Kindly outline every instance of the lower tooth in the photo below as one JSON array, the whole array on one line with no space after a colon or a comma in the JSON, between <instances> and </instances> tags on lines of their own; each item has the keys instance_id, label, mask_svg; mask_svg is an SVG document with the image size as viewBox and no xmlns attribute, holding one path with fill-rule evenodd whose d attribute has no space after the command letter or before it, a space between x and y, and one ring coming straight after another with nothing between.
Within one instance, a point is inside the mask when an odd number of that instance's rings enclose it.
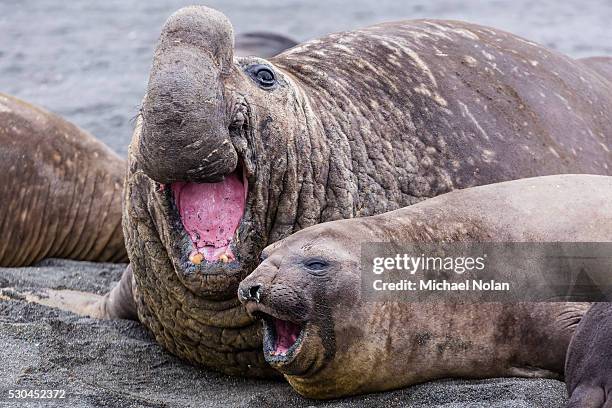
<instances>
[{"instance_id":1,"label":"lower tooth","mask_svg":"<svg viewBox=\"0 0 612 408\"><path fill-rule=\"evenodd\" d=\"M220 254L219 260L223 262L223 263L227 263L229 260L228 256L226 254L222 254L221 256Z\"/></svg>"},{"instance_id":2,"label":"lower tooth","mask_svg":"<svg viewBox=\"0 0 612 408\"><path fill-rule=\"evenodd\" d=\"M198 265L202 262L203 258L203 256L201 253L198 253L191 255L189 258L192 263Z\"/></svg>"}]
</instances>

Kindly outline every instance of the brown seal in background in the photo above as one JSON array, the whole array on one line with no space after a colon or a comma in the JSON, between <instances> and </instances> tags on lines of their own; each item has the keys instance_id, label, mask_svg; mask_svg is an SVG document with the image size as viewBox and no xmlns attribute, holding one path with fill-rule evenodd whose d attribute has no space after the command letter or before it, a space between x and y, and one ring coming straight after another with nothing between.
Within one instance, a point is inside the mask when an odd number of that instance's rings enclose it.
<instances>
[{"instance_id":1,"label":"brown seal in background","mask_svg":"<svg viewBox=\"0 0 612 408\"><path fill-rule=\"evenodd\" d=\"M107 147L89 134L54 114L5 94L0 94L0 214L2 237L0 241L0 266L22 266L32 264L44 258L53 257L106 262L127 262L127 257L121 226L121 197L126 166L125 162Z\"/></svg>"}]
</instances>

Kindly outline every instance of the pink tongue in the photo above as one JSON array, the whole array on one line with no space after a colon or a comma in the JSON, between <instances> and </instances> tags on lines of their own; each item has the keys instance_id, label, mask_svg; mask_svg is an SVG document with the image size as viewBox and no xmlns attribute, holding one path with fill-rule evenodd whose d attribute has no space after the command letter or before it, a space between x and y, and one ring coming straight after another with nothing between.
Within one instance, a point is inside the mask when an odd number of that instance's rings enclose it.
<instances>
[{"instance_id":1,"label":"pink tongue","mask_svg":"<svg viewBox=\"0 0 612 408\"><path fill-rule=\"evenodd\" d=\"M246 194L244 186L237 173L232 173L219 183L197 183L177 182L172 184L172 189L177 207L184 227L191 239L197 251L203 254L205 259L209 261L217 261L222 254L232 254L228 247L244 211Z\"/></svg>"},{"instance_id":2,"label":"pink tongue","mask_svg":"<svg viewBox=\"0 0 612 408\"><path fill-rule=\"evenodd\" d=\"M285 354L288 350L296 341L300 333L300 328L296 324L278 319L274 319L276 336L276 343L275 354Z\"/></svg>"}]
</instances>

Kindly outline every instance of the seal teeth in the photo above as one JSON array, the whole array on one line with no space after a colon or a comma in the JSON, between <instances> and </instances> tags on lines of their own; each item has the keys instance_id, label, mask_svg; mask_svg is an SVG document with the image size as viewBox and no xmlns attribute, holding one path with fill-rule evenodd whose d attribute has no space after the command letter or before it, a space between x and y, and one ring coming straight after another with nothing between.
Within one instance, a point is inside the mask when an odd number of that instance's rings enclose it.
<instances>
[{"instance_id":1,"label":"seal teeth","mask_svg":"<svg viewBox=\"0 0 612 408\"><path fill-rule=\"evenodd\" d=\"M229 258L226 254L222 254L219 256L219 260L223 262L223 263L227 263L229 262Z\"/></svg>"},{"instance_id":2,"label":"seal teeth","mask_svg":"<svg viewBox=\"0 0 612 408\"><path fill-rule=\"evenodd\" d=\"M191 255L190 255L189 259L193 264L198 265L202 262L204 256L200 253L199 252Z\"/></svg>"}]
</instances>

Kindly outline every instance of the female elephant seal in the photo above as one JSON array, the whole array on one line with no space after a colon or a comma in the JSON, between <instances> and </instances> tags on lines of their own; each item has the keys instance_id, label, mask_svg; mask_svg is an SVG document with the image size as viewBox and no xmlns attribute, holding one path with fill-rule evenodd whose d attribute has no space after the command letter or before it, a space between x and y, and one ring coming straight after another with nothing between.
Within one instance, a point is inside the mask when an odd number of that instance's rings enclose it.
<instances>
[{"instance_id":1,"label":"female elephant seal","mask_svg":"<svg viewBox=\"0 0 612 408\"><path fill-rule=\"evenodd\" d=\"M315 398L328 398L392 389L444 377L482 378L503 376L558 377L562 375L566 350L580 317L589 305L585 303L552 302L542 303L486 303L442 300L428 303L414 303L389 300L383 302L365 298L361 289L360 249L362 244L373 242L612 242L612 177L564 175L525 179L456 191L398 210L377 216L335 221L307 228L266 248L262 253L263 262L239 285L239 296L249 312L265 320L264 355L270 364L284 374L291 385L302 395Z\"/></svg>"},{"instance_id":2,"label":"female elephant seal","mask_svg":"<svg viewBox=\"0 0 612 408\"><path fill-rule=\"evenodd\" d=\"M10 96L0 93L0 223L2 234L0 241L0 266L22 266L32 264L46 257L56 257L105 262L126 262L127 258L121 226L121 197L126 166L125 162L103 144L82 130L51 113Z\"/></svg>"},{"instance_id":3,"label":"female elephant seal","mask_svg":"<svg viewBox=\"0 0 612 408\"><path fill-rule=\"evenodd\" d=\"M132 268L100 309L103 317L114 316L114 300L134 296L139 318L168 350L188 360L234 374L265 376L273 374L261 353L261 331L235 296L238 283L257 266L259 253L266 246L301 229L324 221L372 215L403 207L454 189L525 177L561 173L612 174L611 132L612 84L588 66L505 32L465 23L449 21L401 21L328 36L296 46L269 60L254 57L234 58L232 24L220 13L204 7L188 7L173 14L164 26L155 54L145 97L130 149L124 199L124 232Z\"/></svg>"}]
</instances>

